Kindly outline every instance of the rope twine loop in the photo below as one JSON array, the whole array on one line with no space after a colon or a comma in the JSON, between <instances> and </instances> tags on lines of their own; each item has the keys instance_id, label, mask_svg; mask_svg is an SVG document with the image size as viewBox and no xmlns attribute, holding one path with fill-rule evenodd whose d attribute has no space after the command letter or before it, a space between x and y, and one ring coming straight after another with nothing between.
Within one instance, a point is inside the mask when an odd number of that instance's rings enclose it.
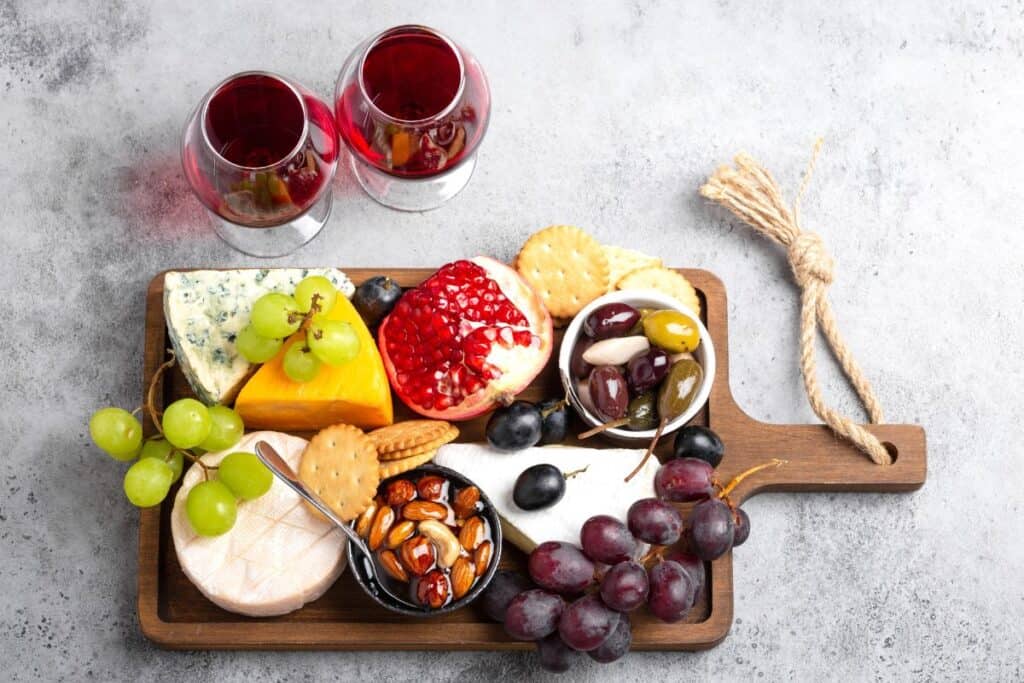
<instances>
[{"instance_id":1,"label":"rope twine loop","mask_svg":"<svg viewBox=\"0 0 1024 683\"><path fill-rule=\"evenodd\" d=\"M865 409L871 423L884 422L883 412L877 398L839 333L827 291L834 278L835 265L820 236L800 228L800 203L810 181L823 141L818 139L792 208L787 205L774 178L747 154L741 153L734 158L735 166L720 166L700 189L701 195L725 207L741 220L787 249L788 260L801 291L800 363L805 387L812 409L834 432L850 441L880 465L892 465L892 457L879 439L851 419L837 412L826 404L818 383L815 342L819 328Z\"/></svg>"}]
</instances>

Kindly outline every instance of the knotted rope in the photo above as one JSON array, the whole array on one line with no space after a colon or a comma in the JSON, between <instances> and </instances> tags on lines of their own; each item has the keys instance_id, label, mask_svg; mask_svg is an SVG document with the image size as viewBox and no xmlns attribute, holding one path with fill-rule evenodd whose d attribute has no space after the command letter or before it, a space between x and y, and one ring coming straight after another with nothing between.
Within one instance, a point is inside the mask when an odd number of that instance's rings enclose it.
<instances>
[{"instance_id":1,"label":"knotted rope","mask_svg":"<svg viewBox=\"0 0 1024 683\"><path fill-rule=\"evenodd\" d=\"M860 399L872 423L881 423L884 418L878 400L840 335L826 292L834 277L834 263L817 233L800 230L800 202L812 175L815 162L823 141L818 139L792 209L787 206L773 177L747 154L741 153L734 159L736 167L720 166L700 189L700 194L724 206L744 222L787 248L789 262L801 292L800 364L806 391L813 410L836 433L852 442L878 464L892 464L891 456L879 439L855 422L826 405L817 379L815 340L819 326L841 367Z\"/></svg>"}]
</instances>

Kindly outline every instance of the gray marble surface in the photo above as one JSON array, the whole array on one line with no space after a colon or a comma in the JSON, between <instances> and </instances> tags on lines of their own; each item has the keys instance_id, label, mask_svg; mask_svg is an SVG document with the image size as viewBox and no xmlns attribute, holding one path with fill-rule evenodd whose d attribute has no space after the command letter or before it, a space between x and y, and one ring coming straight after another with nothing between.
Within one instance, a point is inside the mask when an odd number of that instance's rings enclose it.
<instances>
[{"instance_id":1,"label":"gray marble surface","mask_svg":"<svg viewBox=\"0 0 1024 683\"><path fill-rule=\"evenodd\" d=\"M280 264L429 265L482 252L509 259L525 235L552 221L584 225L603 240L659 252L668 263L713 269L729 288L733 389L743 407L762 420L811 422L795 361L797 297L781 253L697 198L696 188L714 167L742 148L769 164L786 188L795 188L815 136L827 139L805 206L806 225L820 232L840 263L832 295L844 330L893 421L922 423L929 432L930 473L924 489L905 495L765 495L748 503L754 534L736 556L736 622L726 642L701 654L635 654L613 665L581 664L566 680L847 680L900 679L1021 680L1024 627L1023 461L1013 426L1024 370L1020 355L1024 231L1019 162L1024 146L1024 4L843 1L817 10L810 3L601 3L321 2L22 2L0 1L0 197L0 285L0 426L6 462L0 512L0 654L6 679L132 680L473 680L538 676L532 656L517 654L163 652L143 639L134 613L137 515L120 494L121 469L88 445L86 419L97 405L139 403L144 290L153 274L168 267L254 265L212 235L180 172L177 154L181 124L207 87L231 72L259 67L291 74L327 97L344 56L363 36L390 25L416 20L448 31L478 55L491 79L495 108L476 176L463 195L431 214L400 214L372 203L341 173L334 215L322 236ZM845 411L857 408L833 368L825 367L825 389Z\"/></svg>"}]
</instances>

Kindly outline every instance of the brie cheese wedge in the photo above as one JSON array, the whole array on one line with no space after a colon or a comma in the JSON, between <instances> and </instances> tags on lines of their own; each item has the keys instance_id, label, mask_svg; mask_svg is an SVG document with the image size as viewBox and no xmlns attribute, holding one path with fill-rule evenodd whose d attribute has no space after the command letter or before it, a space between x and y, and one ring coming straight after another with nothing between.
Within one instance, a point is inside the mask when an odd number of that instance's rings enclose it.
<instances>
[{"instance_id":1,"label":"brie cheese wedge","mask_svg":"<svg viewBox=\"0 0 1024 683\"><path fill-rule=\"evenodd\" d=\"M628 482L623 481L642 459L645 451L641 449L600 449L564 446L535 447L514 453L501 453L484 444L451 443L441 447L434 459L434 463L454 470L474 481L489 498L501 517L504 536L526 553L544 541L561 541L579 545L581 527L586 520L595 515L606 514L625 522L629 507L639 499L655 497L653 481L660 462L652 456L637 475ZM552 464L565 473L583 470L567 479L565 495L558 503L546 509L533 511L522 510L513 502L513 489L520 472L536 464Z\"/></svg>"},{"instance_id":2,"label":"brie cheese wedge","mask_svg":"<svg viewBox=\"0 0 1024 683\"><path fill-rule=\"evenodd\" d=\"M267 494L250 501L239 501L235 525L228 532L216 537L198 536L187 519L186 502L189 491L203 479L202 467L194 463L185 474L171 513L171 529L177 559L184 573L206 597L223 609L249 616L273 616L291 612L320 597L335 581L346 566L346 536L330 522L312 512L296 493L275 477ZM266 440L296 471L307 442L303 439L278 432L254 432L246 435L234 448L201 456L206 465L217 465L227 454L240 451L254 453L257 441Z\"/></svg>"}]
</instances>

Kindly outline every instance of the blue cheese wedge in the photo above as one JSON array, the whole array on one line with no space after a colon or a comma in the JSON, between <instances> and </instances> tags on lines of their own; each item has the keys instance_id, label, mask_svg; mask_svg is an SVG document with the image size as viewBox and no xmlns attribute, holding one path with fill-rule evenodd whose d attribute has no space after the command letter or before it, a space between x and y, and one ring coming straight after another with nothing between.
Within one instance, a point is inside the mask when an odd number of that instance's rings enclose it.
<instances>
[{"instance_id":1,"label":"blue cheese wedge","mask_svg":"<svg viewBox=\"0 0 1024 683\"><path fill-rule=\"evenodd\" d=\"M350 298L354 292L354 285L341 270L330 268L282 268L276 269L205 270L166 273L164 283L164 312L170 340L181 368L197 397L209 405L230 402L255 367L236 351L235 341L237 334L248 323L252 305L263 294L276 291L291 294L296 284L308 275L323 275L331 281L343 296Z\"/></svg>"},{"instance_id":2,"label":"blue cheese wedge","mask_svg":"<svg viewBox=\"0 0 1024 683\"><path fill-rule=\"evenodd\" d=\"M455 470L472 480L489 498L500 515L505 538L527 553L544 541L562 541L578 545L580 530L586 519L599 514L610 515L624 522L629 508L635 501L655 496L653 480L660 463L653 456L629 483L623 480L643 458L645 451L641 449L600 449L564 446L533 447L512 454L498 452L484 444L453 443L440 447L433 463ZM520 473L529 467L544 463L554 465L566 473L583 470L567 479L565 495L558 503L547 509L532 511L521 510L513 501L513 487Z\"/></svg>"}]
</instances>

